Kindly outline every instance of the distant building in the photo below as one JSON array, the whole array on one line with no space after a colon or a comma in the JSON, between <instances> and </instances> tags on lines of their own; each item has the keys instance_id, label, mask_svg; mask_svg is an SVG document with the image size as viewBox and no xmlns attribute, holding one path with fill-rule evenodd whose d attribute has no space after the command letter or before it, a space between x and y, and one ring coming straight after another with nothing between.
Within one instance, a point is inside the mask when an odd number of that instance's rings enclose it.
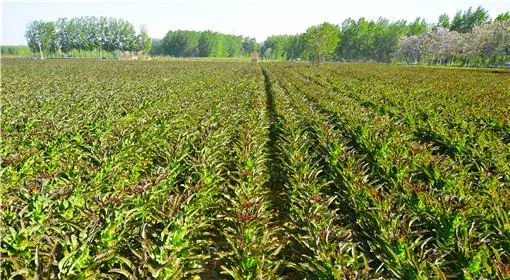
<instances>
[{"instance_id":1,"label":"distant building","mask_svg":"<svg viewBox=\"0 0 510 280\"><path fill-rule=\"evenodd\" d=\"M150 60L150 55L149 57L146 53L139 51L140 52L136 52L124 51L126 52L121 52L120 59L123 60Z\"/></svg>"},{"instance_id":2,"label":"distant building","mask_svg":"<svg viewBox=\"0 0 510 280\"><path fill-rule=\"evenodd\" d=\"M259 55L258 52L253 52L251 56L251 61L254 62L258 62Z\"/></svg>"}]
</instances>

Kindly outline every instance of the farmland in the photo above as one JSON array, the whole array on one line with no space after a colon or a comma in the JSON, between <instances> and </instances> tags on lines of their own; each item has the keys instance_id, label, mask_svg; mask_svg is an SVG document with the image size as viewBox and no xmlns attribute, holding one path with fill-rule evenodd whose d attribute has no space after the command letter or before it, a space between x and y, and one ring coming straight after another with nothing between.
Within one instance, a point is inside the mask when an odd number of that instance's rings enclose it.
<instances>
[{"instance_id":1,"label":"farmland","mask_svg":"<svg viewBox=\"0 0 510 280\"><path fill-rule=\"evenodd\" d=\"M366 64L247 63L225 62L22 61L2 60L1 127L1 278L151 279L279 279L433 279L510 279L510 71L485 69L455 69Z\"/></svg>"}]
</instances>

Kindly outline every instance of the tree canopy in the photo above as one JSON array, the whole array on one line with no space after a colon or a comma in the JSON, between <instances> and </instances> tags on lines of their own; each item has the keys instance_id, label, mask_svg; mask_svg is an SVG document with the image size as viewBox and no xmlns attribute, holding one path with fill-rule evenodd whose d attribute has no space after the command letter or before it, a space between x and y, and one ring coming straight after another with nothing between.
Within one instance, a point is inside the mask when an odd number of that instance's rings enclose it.
<instances>
[{"instance_id":1,"label":"tree canopy","mask_svg":"<svg viewBox=\"0 0 510 280\"><path fill-rule=\"evenodd\" d=\"M504 21L496 21L478 26L475 26L471 32L467 33L458 32L441 27L435 27L418 36L412 36L402 39L396 52L395 56L406 60L414 62L423 62L431 64L451 64L458 63L469 66L474 64L479 65L498 64L507 62L510 58L510 20Z\"/></svg>"},{"instance_id":2,"label":"tree canopy","mask_svg":"<svg viewBox=\"0 0 510 280\"><path fill-rule=\"evenodd\" d=\"M490 18L488 12L483 7L479 6L474 12L471 7L465 11L458 11L452 21L450 25L450 31L456 31L460 33L468 33L472 31L475 26L479 26L485 23L488 23Z\"/></svg>"},{"instance_id":3,"label":"tree canopy","mask_svg":"<svg viewBox=\"0 0 510 280\"><path fill-rule=\"evenodd\" d=\"M98 55L102 55L102 51L112 52L117 50L124 51L138 51L143 50L147 52L151 50L151 38L148 36L146 27L142 26L138 36L133 26L128 22L122 19L109 18L103 17L81 17L79 18L61 18L54 22L34 21L27 27L25 34L30 49L34 52L40 53L41 59L45 53L52 55L58 53L67 54L73 50L84 51L91 51L96 50Z\"/></svg>"},{"instance_id":4,"label":"tree canopy","mask_svg":"<svg viewBox=\"0 0 510 280\"><path fill-rule=\"evenodd\" d=\"M510 58L510 13L508 12L499 14L492 23L486 10L480 6L474 10L471 8L465 11L458 11L450 23L448 15L442 14L438 19L438 23L430 28L422 34L415 36L404 37L400 39L399 46L395 53L395 57L414 63L422 62L430 64L434 64L487 65L501 64L507 62Z\"/></svg>"},{"instance_id":5,"label":"tree canopy","mask_svg":"<svg viewBox=\"0 0 510 280\"><path fill-rule=\"evenodd\" d=\"M404 60L415 63L420 62L442 64L446 63L450 64L457 63L471 65L472 63L482 65L502 63L509 60L510 45L508 41L510 37L510 12L499 14L492 22L486 10L481 6L475 9L470 8L465 11L458 11L452 18L447 14L440 14L437 23L432 24L419 17L409 23L404 20L390 21L384 18L380 18L376 21L363 18L356 20L348 18L338 26L329 23L325 23L311 27L304 33L293 35L276 35L268 37L261 45L260 49L262 57L268 59L279 59L294 60L305 59L317 62L325 60L368 61L389 62L393 60Z\"/></svg>"},{"instance_id":6,"label":"tree canopy","mask_svg":"<svg viewBox=\"0 0 510 280\"><path fill-rule=\"evenodd\" d=\"M309 28L308 28L304 36L305 46L304 54L309 60L314 62L319 63L323 61L327 58L332 58L338 45L340 38L340 29L335 25L326 22Z\"/></svg>"},{"instance_id":7,"label":"tree canopy","mask_svg":"<svg viewBox=\"0 0 510 280\"><path fill-rule=\"evenodd\" d=\"M236 57L249 55L253 52L258 50L258 44L254 38L245 37L209 31L199 31L177 30L175 31L168 31L164 38L160 40L156 40L156 45L151 54L156 55L168 55L176 57Z\"/></svg>"},{"instance_id":8,"label":"tree canopy","mask_svg":"<svg viewBox=\"0 0 510 280\"><path fill-rule=\"evenodd\" d=\"M322 24L310 27L305 33L293 35L277 35L268 37L261 45L261 54L264 58L275 59L285 59L290 60L305 59L316 62L333 59L348 60L372 60L384 62L389 62L398 45L400 37L423 34L427 29L427 24L423 19L419 18L410 23L403 21L390 22L386 19L382 18L376 21L369 21L361 17L359 20L347 19L339 26L327 22Z\"/></svg>"},{"instance_id":9,"label":"tree canopy","mask_svg":"<svg viewBox=\"0 0 510 280\"><path fill-rule=\"evenodd\" d=\"M41 56L58 53L63 54L85 51L96 51L100 57L104 52L125 51L143 51L152 55L168 55L176 57L234 57L249 56L254 52L259 52L262 59L287 60L307 60L317 63L329 60L354 61L372 61L383 62L400 61L434 63L488 64L501 63L510 59L510 12L500 13L492 21L486 9L480 6L475 9L459 10L452 16L444 13L439 16L436 23L429 23L419 17L409 22L403 20L393 21L383 18L369 20L362 17L356 20L350 18L337 25L327 22L309 27L304 33L289 35L272 35L260 44L254 38L209 31L169 30L162 39L150 39L146 26L141 26L138 34L130 23L121 19L101 17L61 18L54 22L34 21L27 27L25 35L30 49Z\"/></svg>"}]
</instances>

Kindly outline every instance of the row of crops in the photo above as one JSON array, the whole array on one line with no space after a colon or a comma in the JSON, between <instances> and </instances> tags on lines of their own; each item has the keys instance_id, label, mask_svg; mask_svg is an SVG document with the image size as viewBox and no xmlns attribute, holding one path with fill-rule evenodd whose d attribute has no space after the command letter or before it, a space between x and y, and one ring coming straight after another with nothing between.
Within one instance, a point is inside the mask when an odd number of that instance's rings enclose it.
<instances>
[{"instance_id":1,"label":"row of crops","mask_svg":"<svg viewBox=\"0 0 510 280\"><path fill-rule=\"evenodd\" d=\"M288 65L271 66L273 88L276 98L281 98L279 111L289 140L281 142L288 152L281 155L295 163L287 169L293 177L289 178L287 194L302 193L288 200L297 204L293 220L297 233L297 244L307 243L300 252L298 262L309 278L375 277L411 279L416 278L508 278L510 244L509 195L510 178L509 105L510 80L488 73L436 70L424 74L415 69L360 65L330 66L326 69Z\"/></svg>"},{"instance_id":2,"label":"row of crops","mask_svg":"<svg viewBox=\"0 0 510 280\"><path fill-rule=\"evenodd\" d=\"M502 71L419 68L391 65L331 64L318 67L300 63L157 62L57 61L4 61L2 67L1 178L1 278L152 279L349 279L510 278L510 73Z\"/></svg>"}]
</instances>

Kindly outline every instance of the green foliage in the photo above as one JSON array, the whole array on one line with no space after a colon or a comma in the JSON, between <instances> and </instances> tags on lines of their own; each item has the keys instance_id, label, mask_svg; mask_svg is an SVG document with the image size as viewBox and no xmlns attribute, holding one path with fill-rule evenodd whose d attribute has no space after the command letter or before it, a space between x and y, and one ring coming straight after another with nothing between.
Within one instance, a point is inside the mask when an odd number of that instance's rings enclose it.
<instances>
[{"instance_id":1,"label":"green foliage","mask_svg":"<svg viewBox=\"0 0 510 280\"><path fill-rule=\"evenodd\" d=\"M282 60L286 60L299 57L302 53L302 49L297 55L290 52L296 51L295 38L301 35L274 35L268 37L263 43L260 49L261 55L265 58L269 59Z\"/></svg>"},{"instance_id":2,"label":"green foliage","mask_svg":"<svg viewBox=\"0 0 510 280\"><path fill-rule=\"evenodd\" d=\"M255 38L244 37L242 43L242 53L245 55L252 55L250 54L259 50L259 46L255 39Z\"/></svg>"},{"instance_id":3,"label":"green foliage","mask_svg":"<svg viewBox=\"0 0 510 280\"><path fill-rule=\"evenodd\" d=\"M149 53L151 55L160 55L164 54L164 43L162 39L152 39L151 45L151 49Z\"/></svg>"},{"instance_id":4,"label":"green foliage","mask_svg":"<svg viewBox=\"0 0 510 280\"><path fill-rule=\"evenodd\" d=\"M497 22L504 22L510 20L510 12L504 12L506 13L502 13L497 16L494 21Z\"/></svg>"},{"instance_id":5,"label":"green foliage","mask_svg":"<svg viewBox=\"0 0 510 280\"><path fill-rule=\"evenodd\" d=\"M503 70L441 69L394 65L327 63L318 68L306 63L159 62L75 61L24 61L11 59L2 62L2 111L0 156L1 278L182 279L432 279L436 278L507 279L510 271L510 175L509 80L500 77L509 73Z\"/></svg>"},{"instance_id":6,"label":"green foliage","mask_svg":"<svg viewBox=\"0 0 510 280\"><path fill-rule=\"evenodd\" d=\"M40 54L40 59L44 58L43 53L49 52L54 53L57 47L56 42L56 34L55 25L53 22L33 21L27 28L25 35L27 39L28 46L32 52Z\"/></svg>"},{"instance_id":7,"label":"green foliage","mask_svg":"<svg viewBox=\"0 0 510 280\"><path fill-rule=\"evenodd\" d=\"M245 38L244 40L242 36L237 36L208 31L204 31L200 32L196 31L176 30L178 31L169 31L161 41L160 46L153 54L160 55L168 55L176 57L239 57L244 52L243 54L248 54L242 49L249 46L245 43L243 45L243 40L250 42L251 39L251 49L255 49L254 39Z\"/></svg>"},{"instance_id":8,"label":"green foliage","mask_svg":"<svg viewBox=\"0 0 510 280\"><path fill-rule=\"evenodd\" d=\"M403 36L410 36L422 34L426 29L426 22L418 17L414 22L408 24L404 21L390 22L385 19L380 19L376 22L372 21L368 21L362 18L357 21L350 19L344 21L342 25L341 40L337 52L338 57L348 60L374 60L384 62L389 62L398 45L399 39Z\"/></svg>"},{"instance_id":9,"label":"green foliage","mask_svg":"<svg viewBox=\"0 0 510 280\"><path fill-rule=\"evenodd\" d=\"M285 121L284 158L287 167L290 225L293 251L300 254L293 259L294 267L308 278L347 278L351 277L421 279L459 277L471 278L508 278L508 232L497 229L508 221L508 192L496 195L503 185L508 185L508 146L498 155L499 148L506 145L504 129L508 124L505 116L510 104L480 105L466 114L468 104L482 103L483 88L505 88L510 86L489 71L447 70L440 71L423 68L408 68L400 66L333 64L320 68L290 64L274 65L267 66L275 86L276 102ZM492 119L498 125L490 127L472 120ZM485 244L489 239L497 245L491 249ZM480 209L481 205L488 207L487 213ZM443 86L455 82L445 90ZM474 135L484 135L483 140Z\"/></svg>"},{"instance_id":10,"label":"green foliage","mask_svg":"<svg viewBox=\"0 0 510 280\"><path fill-rule=\"evenodd\" d=\"M146 28L142 26L139 37L137 36L133 26L127 21L120 19L102 17L98 18L94 17L68 18L59 18L56 22L33 21L27 28L25 35L30 49L35 53L39 53L42 59L45 54L53 56L61 55L66 56L71 55L76 56L73 50L89 52L94 51L95 56L103 56L103 51L109 52L120 51L136 51L143 50L147 52L151 49L151 39L148 37Z\"/></svg>"},{"instance_id":11,"label":"green foliage","mask_svg":"<svg viewBox=\"0 0 510 280\"><path fill-rule=\"evenodd\" d=\"M445 64L449 65L482 66L503 66L510 58L510 21L496 21L492 23L485 23L479 26L475 26L471 32L467 33L460 33L454 30L450 31L440 25L435 27L419 36L411 36L401 40L399 48L394 57L411 61L438 65Z\"/></svg>"},{"instance_id":12,"label":"green foliage","mask_svg":"<svg viewBox=\"0 0 510 280\"><path fill-rule=\"evenodd\" d=\"M292 35L271 35L261 44L260 53L263 58L275 60L296 60L305 59L316 62L328 60L389 62L403 60L412 63L447 64L451 65L456 64L469 66L474 65L501 65L507 62L510 49L507 45L507 24L508 13L503 13L498 16L492 25L487 11L480 6L475 11L471 8L464 12L459 11L455 17L451 19L447 14L440 15L437 23L431 24L419 17L409 23L404 20L391 22L383 17L375 21L362 18L355 20L350 18L341 23L339 34L336 27L326 23L322 25L310 27L306 33ZM326 26L331 26L329 35L317 35L326 32ZM329 49L327 55L323 54L323 48ZM333 43L328 45L326 42L337 42L335 47ZM335 53L330 52L332 48L336 48Z\"/></svg>"},{"instance_id":13,"label":"green foliage","mask_svg":"<svg viewBox=\"0 0 510 280\"><path fill-rule=\"evenodd\" d=\"M445 13L446 14L441 14L438 18L438 26L442 27L443 28L449 28L450 26L450 20L449 16Z\"/></svg>"},{"instance_id":14,"label":"green foliage","mask_svg":"<svg viewBox=\"0 0 510 280\"><path fill-rule=\"evenodd\" d=\"M327 23L309 28L307 32L295 35L274 35L267 38L261 46L261 54L264 58L280 60L290 60L307 59L316 62L326 60L330 60L334 58L346 60L373 60L383 62L389 62L393 54L398 47L399 39L403 36L408 36L419 35L425 32L427 28L427 24L423 19L419 18L408 24L404 21L390 22L386 19L382 18L375 22L366 20L362 18L357 21L351 19L345 20L340 28L331 24ZM323 54L327 48L327 55Z\"/></svg>"},{"instance_id":15,"label":"green foliage","mask_svg":"<svg viewBox=\"0 0 510 280\"><path fill-rule=\"evenodd\" d=\"M471 7L467 10L463 12L463 11L459 10L454 17L451 22L450 26L450 30L459 32L460 33L467 33L472 31L475 26L479 26L483 24L488 22L490 18L488 14L488 11L481 6L479 6L474 12Z\"/></svg>"},{"instance_id":16,"label":"green foliage","mask_svg":"<svg viewBox=\"0 0 510 280\"><path fill-rule=\"evenodd\" d=\"M1 56L4 57L28 57L33 55L33 53L29 47L27 46L1 46Z\"/></svg>"},{"instance_id":17,"label":"green foliage","mask_svg":"<svg viewBox=\"0 0 510 280\"><path fill-rule=\"evenodd\" d=\"M407 29L406 37L407 36L411 36L424 34L427 29L427 24L425 20L420 18L421 17L417 17L414 21L410 23L405 27L402 26L403 30ZM397 34L393 34L394 37L399 37L398 32ZM388 24L390 23L385 23Z\"/></svg>"},{"instance_id":18,"label":"green foliage","mask_svg":"<svg viewBox=\"0 0 510 280\"><path fill-rule=\"evenodd\" d=\"M198 55L201 57L208 57L213 55L212 51L214 46L214 40L215 34L211 31L205 31L200 34L200 37L197 44L198 51Z\"/></svg>"},{"instance_id":19,"label":"green foliage","mask_svg":"<svg viewBox=\"0 0 510 280\"><path fill-rule=\"evenodd\" d=\"M340 31L339 27L330 23L324 22L325 23L308 28L304 35L304 39L306 43L306 46L304 52L305 56L311 61L319 63L333 57L339 41Z\"/></svg>"}]
</instances>

